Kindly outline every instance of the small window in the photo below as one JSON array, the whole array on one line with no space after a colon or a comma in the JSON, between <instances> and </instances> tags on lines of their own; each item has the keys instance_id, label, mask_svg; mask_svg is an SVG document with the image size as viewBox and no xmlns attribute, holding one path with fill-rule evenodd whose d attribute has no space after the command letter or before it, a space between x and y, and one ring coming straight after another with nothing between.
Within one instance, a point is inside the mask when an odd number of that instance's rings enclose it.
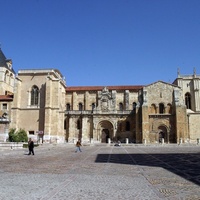
<instances>
[{"instance_id":1,"label":"small window","mask_svg":"<svg viewBox=\"0 0 200 200\"><path fill-rule=\"evenodd\" d=\"M79 111L82 111L83 110L83 106L82 103L79 103Z\"/></svg>"},{"instance_id":2,"label":"small window","mask_svg":"<svg viewBox=\"0 0 200 200\"><path fill-rule=\"evenodd\" d=\"M34 131L29 131L29 135L34 135Z\"/></svg>"},{"instance_id":3,"label":"small window","mask_svg":"<svg viewBox=\"0 0 200 200\"><path fill-rule=\"evenodd\" d=\"M164 105L165 104L161 103L159 105L159 113L162 114L164 113Z\"/></svg>"},{"instance_id":4,"label":"small window","mask_svg":"<svg viewBox=\"0 0 200 200\"><path fill-rule=\"evenodd\" d=\"M2 104L2 109L5 110L7 110L7 104L5 103Z\"/></svg>"},{"instance_id":5,"label":"small window","mask_svg":"<svg viewBox=\"0 0 200 200\"><path fill-rule=\"evenodd\" d=\"M123 103L119 103L119 110L122 111L123 111Z\"/></svg>"},{"instance_id":6,"label":"small window","mask_svg":"<svg viewBox=\"0 0 200 200\"><path fill-rule=\"evenodd\" d=\"M70 104L68 102L66 105L66 110L69 111L70 109Z\"/></svg>"},{"instance_id":7,"label":"small window","mask_svg":"<svg viewBox=\"0 0 200 200\"><path fill-rule=\"evenodd\" d=\"M95 103L92 103L92 109L93 111L95 107Z\"/></svg>"}]
</instances>

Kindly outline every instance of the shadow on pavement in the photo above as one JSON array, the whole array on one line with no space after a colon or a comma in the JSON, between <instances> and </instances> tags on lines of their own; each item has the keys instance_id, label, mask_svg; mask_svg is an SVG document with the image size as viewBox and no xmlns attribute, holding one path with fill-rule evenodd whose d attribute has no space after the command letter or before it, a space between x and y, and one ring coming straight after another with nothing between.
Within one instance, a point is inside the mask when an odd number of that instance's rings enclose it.
<instances>
[{"instance_id":1,"label":"shadow on pavement","mask_svg":"<svg viewBox=\"0 0 200 200\"><path fill-rule=\"evenodd\" d=\"M95 161L97 163L104 163L106 162L120 164L137 165L146 166L161 167L192 182L198 185L200 185L200 153L187 153L182 154L178 153L179 154L173 153L175 154L98 154Z\"/></svg>"}]
</instances>

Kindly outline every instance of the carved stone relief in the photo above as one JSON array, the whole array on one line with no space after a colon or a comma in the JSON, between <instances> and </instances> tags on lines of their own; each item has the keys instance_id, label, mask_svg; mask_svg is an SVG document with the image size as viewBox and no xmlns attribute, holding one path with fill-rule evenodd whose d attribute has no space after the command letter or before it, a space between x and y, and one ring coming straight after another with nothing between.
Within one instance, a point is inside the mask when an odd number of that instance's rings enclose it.
<instances>
[{"instance_id":1,"label":"carved stone relief","mask_svg":"<svg viewBox=\"0 0 200 200\"><path fill-rule=\"evenodd\" d=\"M108 87L104 87L102 91L98 93L99 105L100 105L99 109L105 112L106 111L107 111L111 110L112 104L112 99L113 101L112 96L111 94L107 88Z\"/></svg>"}]
</instances>

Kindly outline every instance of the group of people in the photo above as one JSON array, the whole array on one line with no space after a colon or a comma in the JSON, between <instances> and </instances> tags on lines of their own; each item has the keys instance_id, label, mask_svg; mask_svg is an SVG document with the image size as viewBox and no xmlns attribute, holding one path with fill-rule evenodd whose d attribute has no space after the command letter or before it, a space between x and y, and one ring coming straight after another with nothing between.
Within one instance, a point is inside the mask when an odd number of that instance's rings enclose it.
<instances>
[{"instance_id":1,"label":"group of people","mask_svg":"<svg viewBox=\"0 0 200 200\"><path fill-rule=\"evenodd\" d=\"M29 137L28 146L29 151L28 155L32 155L30 154L35 155L34 150L34 143L32 139L30 138ZM79 139L76 144L76 151L74 152L78 152L78 151L82 152L81 148L82 144L81 146L81 142Z\"/></svg>"}]
</instances>

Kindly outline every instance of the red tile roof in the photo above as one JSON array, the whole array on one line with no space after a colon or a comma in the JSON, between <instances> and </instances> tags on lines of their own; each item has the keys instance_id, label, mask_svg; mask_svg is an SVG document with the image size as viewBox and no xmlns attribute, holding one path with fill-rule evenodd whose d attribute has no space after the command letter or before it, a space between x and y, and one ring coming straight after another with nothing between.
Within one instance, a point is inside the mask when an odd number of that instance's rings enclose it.
<instances>
[{"instance_id":1,"label":"red tile roof","mask_svg":"<svg viewBox=\"0 0 200 200\"><path fill-rule=\"evenodd\" d=\"M105 86L74 86L76 87L66 87L66 91L68 92L79 91L99 91L103 90L103 89ZM140 85L136 85L134 86L106 86L107 87L108 90L133 90L137 91L143 87L145 86Z\"/></svg>"}]
</instances>

